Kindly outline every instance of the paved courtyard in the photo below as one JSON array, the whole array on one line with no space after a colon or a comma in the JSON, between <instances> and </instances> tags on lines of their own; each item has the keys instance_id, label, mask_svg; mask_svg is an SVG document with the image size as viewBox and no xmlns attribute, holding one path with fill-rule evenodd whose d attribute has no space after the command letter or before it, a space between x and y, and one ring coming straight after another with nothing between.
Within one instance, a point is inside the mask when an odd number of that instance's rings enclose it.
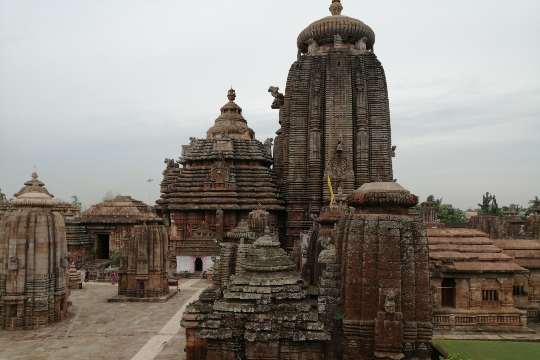
<instances>
[{"instance_id":1,"label":"paved courtyard","mask_svg":"<svg viewBox=\"0 0 540 360\"><path fill-rule=\"evenodd\" d=\"M204 280L193 279L181 281L181 292L166 303L108 303L107 299L117 294L117 287L109 284L86 283L84 290L73 290L70 299L72 303L70 319L38 330L12 332L0 331L0 360L54 360L59 359L82 360L173 360L184 359L184 331L178 326L185 305L194 300L209 283Z\"/></svg>"}]
</instances>

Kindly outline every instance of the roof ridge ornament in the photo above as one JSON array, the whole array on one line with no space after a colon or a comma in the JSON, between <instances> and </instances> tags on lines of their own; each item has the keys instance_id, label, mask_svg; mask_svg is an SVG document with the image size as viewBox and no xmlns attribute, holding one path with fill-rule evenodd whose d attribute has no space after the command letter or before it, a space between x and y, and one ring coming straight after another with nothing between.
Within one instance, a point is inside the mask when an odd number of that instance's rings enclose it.
<instances>
[{"instance_id":1,"label":"roof ridge ornament","mask_svg":"<svg viewBox=\"0 0 540 360\"><path fill-rule=\"evenodd\" d=\"M230 102L234 102L236 98L236 94L235 90L231 87L228 92L227 97L228 98Z\"/></svg>"},{"instance_id":2,"label":"roof ridge ornament","mask_svg":"<svg viewBox=\"0 0 540 360\"><path fill-rule=\"evenodd\" d=\"M332 15L335 16L341 15L343 8L342 3L341 5L341 0L332 0L332 4L330 5L329 9Z\"/></svg>"}]
</instances>

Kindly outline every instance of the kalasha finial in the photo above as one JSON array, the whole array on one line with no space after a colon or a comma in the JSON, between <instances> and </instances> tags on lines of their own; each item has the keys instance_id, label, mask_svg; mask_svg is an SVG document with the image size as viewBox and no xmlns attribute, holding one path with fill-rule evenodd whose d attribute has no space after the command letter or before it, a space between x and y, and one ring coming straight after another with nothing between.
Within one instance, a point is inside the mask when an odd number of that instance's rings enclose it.
<instances>
[{"instance_id":1,"label":"kalasha finial","mask_svg":"<svg viewBox=\"0 0 540 360\"><path fill-rule=\"evenodd\" d=\"M229 101L233 102L236 98L236 94L235 90L231 87L231 89L229 89L227 97L228 97Z\"/></svg>"},{"instance_id":2,"label":"kalasha finial","mask_svg":"<svg viewBox=\"0 0 540 360\"><path fill-rule=\"evenodd\" d=\"M332 0L332 4L330 6L330 11L333 16L341 15L341 13L343 9L343 7L341 3L341 0Z\"/></svg>"},{"instance_id":3,"label":"kalasha finial","mask_svg":"<svg viewBox=\"0 0 540 360\"><path fill-rule=\"evenodd\" d=\"M38 179L38 175L36 171L34 171L31 176L32 176L33 181L34 180L37 180Z\"/></svg>"}]
</instances>

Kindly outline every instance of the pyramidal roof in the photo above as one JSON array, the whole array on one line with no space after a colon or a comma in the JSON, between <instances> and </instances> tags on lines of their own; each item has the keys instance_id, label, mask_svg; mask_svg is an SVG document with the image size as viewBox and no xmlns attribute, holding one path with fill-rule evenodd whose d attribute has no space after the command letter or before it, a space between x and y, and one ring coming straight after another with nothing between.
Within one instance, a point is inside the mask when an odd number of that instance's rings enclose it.
<instances>
[{"instance_id":1,"label":"pyramidal roof","mask_svg":"<svg viewBox=\"0 0 540 360\"><path fill-rule=\"evenodd\" d=\"M21 206L35 206L39 207L48 206L53 206L58 203L54 200L53 201L54 196L48 192L43 182L39 180L37 172L33 172L30 180L26 181L20 191L15 194L15 199L12 200L12 204L16 207Z\"/></svg>"},{"instance_id":2,"label":"pyramidal roof","mask_svg":"<svg viewBox=\"0 0 540 360\"><path fill-rule=\"evenodd\" d=\"M101 203L94 205L82 213L82 219L84 223L135 223L149 221L161 221L151 207L143 202L135 199L129 196L120 196L106 200Z\"/></svg>"},{"instance_id":3,"label":"pyramidal roof","mask_svg":"<svg viewBox=\"0 0 540 360\"><path fill-rule=\"evenodd\" d=\"M249 140L254 140L254 131L247 126L247 122L242 115L242 108L235 103L236 95L236 91L231 88L227 95L229 102L222 107L220 116L215 120L215 124L207 132L207 139L214 139L227 138Z\"/></svg>"}]
</instances>

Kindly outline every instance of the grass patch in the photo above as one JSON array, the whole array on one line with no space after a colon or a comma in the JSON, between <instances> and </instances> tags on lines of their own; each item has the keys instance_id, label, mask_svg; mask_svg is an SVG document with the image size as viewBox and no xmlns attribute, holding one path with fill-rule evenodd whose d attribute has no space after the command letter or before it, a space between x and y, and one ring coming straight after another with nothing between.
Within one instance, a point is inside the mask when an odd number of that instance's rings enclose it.
<instances>
[{"instance_id":1,"label":"grass patch","mask_svg":"<svg viewBox=\"0 0 540 360\"><path fill-rule=\"evenodd\" d=\"M531 360L540 359L540 342L518 342L496 341L479 341L457 340L436 340L435 342L443 347L450 354L450 359L457 360Z\"/></svg>"}]
</instances>

